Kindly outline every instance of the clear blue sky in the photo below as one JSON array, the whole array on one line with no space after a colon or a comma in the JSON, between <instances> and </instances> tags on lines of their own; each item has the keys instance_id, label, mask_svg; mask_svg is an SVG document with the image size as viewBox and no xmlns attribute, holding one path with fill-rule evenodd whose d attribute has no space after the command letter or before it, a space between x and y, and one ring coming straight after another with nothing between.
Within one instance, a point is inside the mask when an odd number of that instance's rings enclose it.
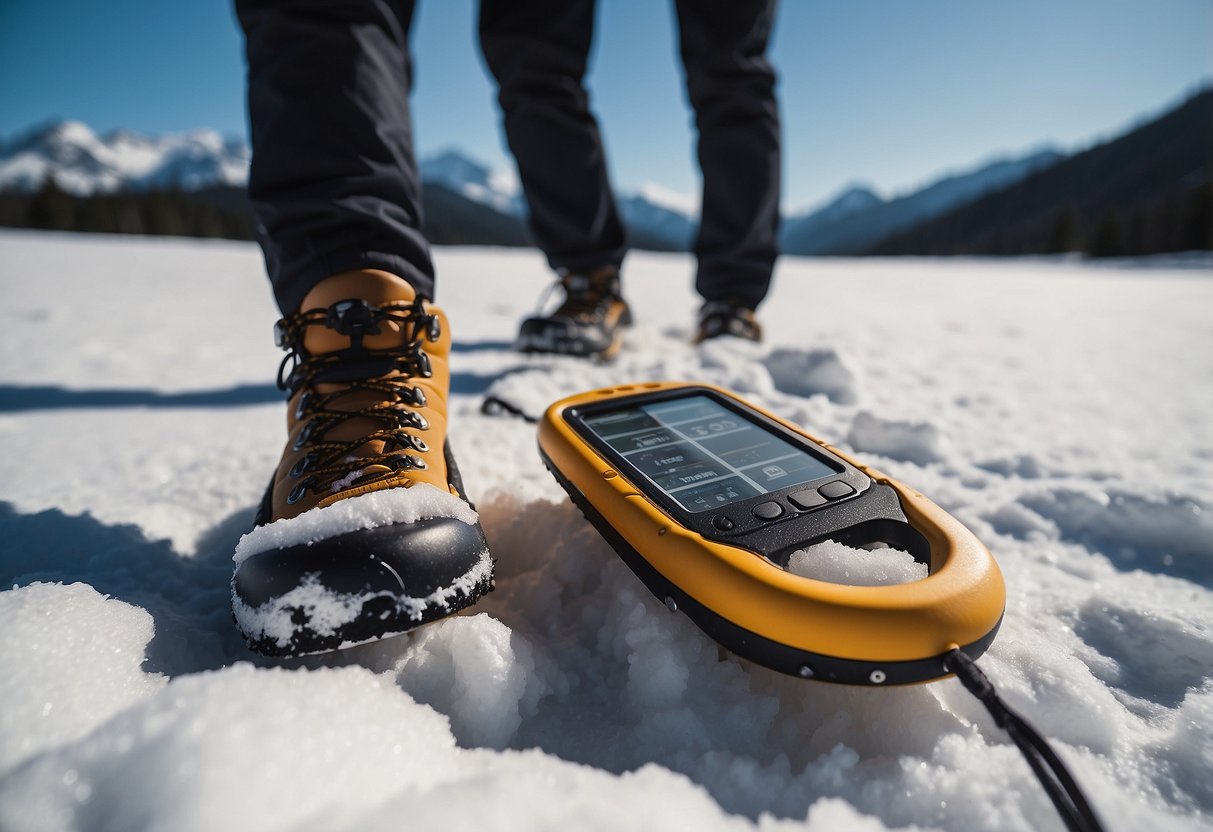
<instances>
[{"instance_id":1,"label":"clear blue sky","mask_svg":"<svg viewBox=\"0 0 1213 832\"><path fill-rule=\"evenodd\" d=\"M772 54L780 71L785 143L785 201L795 207L818 201L853 180L867 181L889 194L1001 152L1021 152L1045 143L1078 148L1173 103L1213 76L1213 4L1206 0L915 0L783 0ZM232 135L244 132L242 42L228 3L223 0L0 0L0 137L54 117L81 120L102 131L123 126L154 134L207 126ZM658 0L601 0L590 87L606 136L617 185L625 188L650 180L687 194L698 189L690 127L673 40L672 4ZM414 111L421 154L456 145L495 167L507 166L490 86L474 44L474 0L422 0L412 36L418 72Z\"/></svg>"}]
</instances>

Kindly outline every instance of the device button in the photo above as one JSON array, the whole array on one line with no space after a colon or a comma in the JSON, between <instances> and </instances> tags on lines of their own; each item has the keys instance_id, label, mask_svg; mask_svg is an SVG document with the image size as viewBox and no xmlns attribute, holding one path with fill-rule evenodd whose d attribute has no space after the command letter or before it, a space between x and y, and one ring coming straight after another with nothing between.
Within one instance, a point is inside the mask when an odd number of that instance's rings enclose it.
<instances>
[{"instance_id":1,"label":"device button","mask_svg":"<svg viewBox=\"0 0 1213 832\"><path fill-rule=\"evenodd\" d=\"M716 515L711 521L713 526L720 531L728 531L735 528L735 522L727 516L723 515Z\"/></svg>"},{"instance_id":2,"label":"device button","mask_svg":"<svg viewBox=\"0 0 1213 832\"><path fill-rule=\"evenodd\" d=\"M811 489L805 489L788 495L788 500L796 507L802 510L806 510L812 508L825 504L827 501L826 497Z\"/></svg>"},{"instance_id":3,"label":"device button","mask_svg":"<svg viewBox=\"0 0 1213 832\"><path fill-rule=\"evenodd\" d=\"M838 499L855 493L855 489L846 483L841 481L834 481L821 486L817 492L827 499Z\"/></svg>"},{"instance_id":4,"label":"device button","mask_svg":"<svg viewBox=\"0 0 1213 832\"><path fill-rule=\"evenodd\" d=\"M756 506L751 510L754 516L764 520L773 520L783 514L783 509L777 502L771 501L767 501Z\"/></svg>"}]
</instances>

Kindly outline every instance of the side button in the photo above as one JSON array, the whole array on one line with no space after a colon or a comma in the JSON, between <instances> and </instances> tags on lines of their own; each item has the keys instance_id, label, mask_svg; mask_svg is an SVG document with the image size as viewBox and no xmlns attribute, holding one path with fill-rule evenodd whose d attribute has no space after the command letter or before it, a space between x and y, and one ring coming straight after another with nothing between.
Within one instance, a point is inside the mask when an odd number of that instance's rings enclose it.
<instances>
[{"instance_id":1,"label":"side button","mask_svg":"<svg viewBox=\"0 0 1213 832\"><path fill-rule=\"evenodd\" d=\"M721 531L728 531L733 529L736 525L732 519L724 515L718 515L712 518L712 525L717 529Z\"/></svg>"},{"instance_id":2,"label":"side button","mask_svg":"<svg viewBox=\"0 0 1213 832\"><path fill-rule=\"evenodd\" d=\"M783 514L783 508L776 502L772 501L769 501L756 505L752 510L753 515L759 519L770 520L777 518Z\"/></svg>"},{"instance_id":3,"label":"side button","mask_svg":"<svg viewBox=\"0 0 1213 832\"><path fill-rule=\"evenodd\" d=\"M855 493L855 489L845 482L839 481L834 481L825 484L818 489L818 493L824 497L833 500L848 496Z\"/></svg>"},{"instance_id":4,"label":"side button","mask_svg":"<svg viewBox=\"0 0 1213 832\"><path fill-rule=\"evenodd\" d=\"M788 495L788 499L797 509L805 510L825 504L827 501L826 497L811 489L805 489Z\"/></svg>"}]
</instances>

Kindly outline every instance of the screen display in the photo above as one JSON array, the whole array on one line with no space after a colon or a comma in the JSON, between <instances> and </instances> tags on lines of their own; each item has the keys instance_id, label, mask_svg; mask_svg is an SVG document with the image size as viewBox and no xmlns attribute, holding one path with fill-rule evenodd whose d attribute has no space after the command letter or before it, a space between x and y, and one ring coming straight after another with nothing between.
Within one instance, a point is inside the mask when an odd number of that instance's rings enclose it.
<instances>
[{"instance_id":1,"label":"screen display","mask_svg":"<svg viewBox=\"0 0 1213 832\"><path fill-rule=\"evenodd\" d=\"M701 394L583 416L582 422L606 444L618 452L632 469L632 481L647 480L689 512L700 512L837 473L833 467L725 407L708 396Z\"/></svg>"}]
</instances>

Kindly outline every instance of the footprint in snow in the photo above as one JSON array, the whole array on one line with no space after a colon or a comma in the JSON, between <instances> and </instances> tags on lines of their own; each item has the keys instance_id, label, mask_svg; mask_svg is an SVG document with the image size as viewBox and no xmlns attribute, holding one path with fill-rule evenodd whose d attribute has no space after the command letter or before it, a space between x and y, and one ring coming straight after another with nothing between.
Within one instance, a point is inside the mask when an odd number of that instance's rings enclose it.
<instances>
[{"instance_id":1,"label":"footprint in snow","mask_svg":"<svg viewBox=\"0 0 1213 832\"><path fill-rule=\"evenodd\" d=\"M943 460L945 453L945 441L943 435L935 426L928 423L883 420L866 411L861 411L855 416L845 441L858 451L877 454L894 459L925 465Z\"/></svg>"},{"instance_id":2,"label":"footprint in snow","mask_svg":"<svg viewBox=\"0 0 1213 832\"><path fill-rule=\"evenodd\" d=\"M838 404L855 404L858 400L859 384L856 372L849 366L838 352L831 348L804 350L781 348L771 352L763 361L777 389L787 394L806 397L821 393Z\"/></svg>"}]
</instances>

